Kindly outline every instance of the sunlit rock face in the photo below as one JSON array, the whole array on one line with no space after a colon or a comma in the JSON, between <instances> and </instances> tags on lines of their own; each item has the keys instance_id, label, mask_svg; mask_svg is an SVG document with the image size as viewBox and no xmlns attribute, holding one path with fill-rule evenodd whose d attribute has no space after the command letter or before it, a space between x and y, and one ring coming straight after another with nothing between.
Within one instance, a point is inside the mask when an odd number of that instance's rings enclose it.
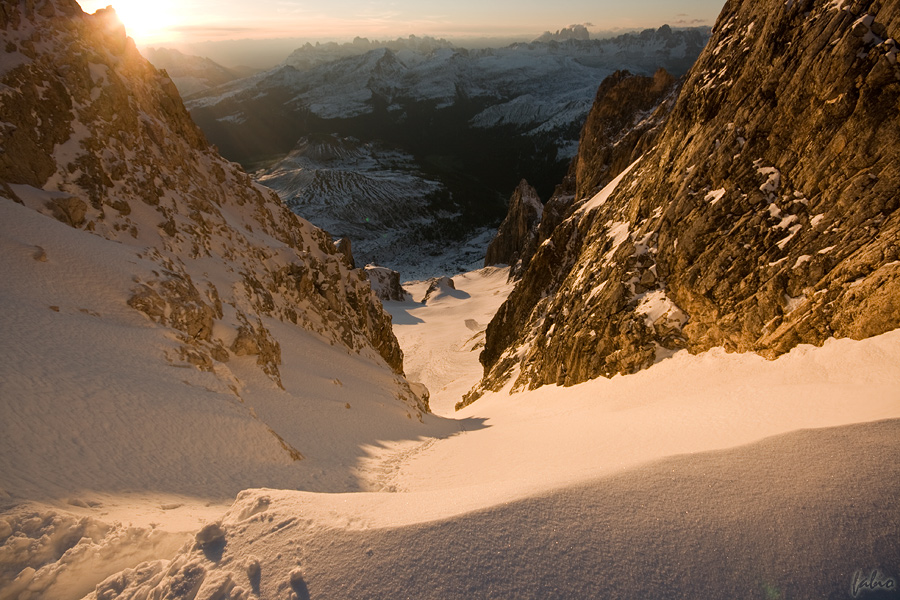
<instances>
[{"instance_id":1,"label":"sunlit rock face","mask_svg":"<svg viewBox=\"0 0 900 600\"><path fill-rule=\"evenodd\" d=\"M598 90L592 107L581 133L578 154L573 162L571 170L576 180L576 199L581 200L593 196L635 160L652 147L676 99L680 87L673 76L661 68L652 77L631 74L627 71L618 71L604 80Z\"/></svg>"},{"instance_id":2,"label":"sunlit rock face","mask_svg":"<svg viewBox=\"0 0 900 600\"><path fill-rule=\"evenodd\" d=\"M829 337L866 338L900 326L900 195L900 154L898 150L900 85L896 38L900 33L900 8L894 2L772 1L753 3L731 1L724 7L709 44L687 78L661 134L653 146L598 195L573 200L564 220L547 232L524 277L489 326L484 354L485 378L464 402L514 380L513 390L551 384L570 385L596 377L634 372L679 348L700 352L716 346L774 357L802 343L820 344ZM586 159L580 180L601 179L607 160L592 167ZM569 181L568 191L575 197L577 184Z\"/></svg>"},{"instance_id":3,"label":"sunlit rock face","mask_svg":"<svg viewBox=\"0 0 900 600\"><path fill-rule=\"evenodd\" d=\"M668 72L660 68L652 77L631 74L627 71L617 71L605 79L599 87L591 110L580 135L579 152L570 165L569 172L547 202L542 206L534 188L519 186L510 199L508 213L487 253L485 265L502 263L511 265L510 278L521 278L539 246L551 236L554 230L572 212L574 204L594 195L653 145L674 105L680 85Z\"/></svg>"},{"instance_id":4,"label":"sunlit rock face","mask_svg":"<svg viewBox=\"0 0 900 600\"><path fill-rule=\"evenodd\" d=\"M171 80L143 59L111 9L86 16L74 0L42 0L3 4L0 8L0 37L5 47L0 76L0 195L90 234L118 242L150 269L136 267L127 304L178 338L180 350L165 357L171 362L213 371L232 356L254 355L261 370L280 386L281 347L271 331L274 322L289 323L308 330L334 345L388 366L396 375L403 375L402 354L391 329L391 320L372 291L364 272L353 267L325 233L287 210L273 192L255 183L236 165L222 159L191 120Z\"/></svg>"}]
</instances>

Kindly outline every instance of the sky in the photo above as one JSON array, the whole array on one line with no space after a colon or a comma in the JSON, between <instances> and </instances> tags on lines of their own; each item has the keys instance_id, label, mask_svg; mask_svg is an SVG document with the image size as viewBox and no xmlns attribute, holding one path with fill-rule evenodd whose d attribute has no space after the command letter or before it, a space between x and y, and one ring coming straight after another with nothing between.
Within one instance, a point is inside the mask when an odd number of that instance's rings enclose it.
<instances>
[{"instance_id":1,"label":"sky","mask_svg":"<svg viewBox=\"0 0 900 600\"><path fill-rule=\"evenodd\" d=\"M449 38L536 35L548 30L554 31L575 23L590 23L589 31L658 27L665 23L674 26L712 25L724 4L724 0L630 0L490 0L343 0L186 0L78 0L88 14L111 3L137 45L177 46L212 41L241 39L306 38L310 40L348 41L357 36L386 39L413 34Z\"/></svg>"}]
</instances>

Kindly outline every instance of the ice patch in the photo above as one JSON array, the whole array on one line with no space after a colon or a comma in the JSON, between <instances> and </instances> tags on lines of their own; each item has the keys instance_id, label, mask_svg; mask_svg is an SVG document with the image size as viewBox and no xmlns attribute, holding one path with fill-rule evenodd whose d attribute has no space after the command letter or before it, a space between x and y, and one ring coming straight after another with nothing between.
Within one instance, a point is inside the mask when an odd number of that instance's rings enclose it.
<instances>
[{"instance_id":1,"label":"ice patch","mask_svg":"<svg viewBox=\"0 0 900 600\"><path fill-rule=\"evenodd\" d=\"M772 194L776 193L780 186L781 182L781 173L777 168L771 167L759 167L757 170L759 174L766 176L767 178L766 182L759 186L760 191L767 194Z\"/></svg>"},{"instance_id":2,"label":"ice patch","mask_svg":"<svg viewBox=\"0 0 900 600\"><path fill-rule=\"evenodd\" d=\"M798 257L793 266L792 269L795 269L807 262L813 258L809 255L802 255Z\"/></svg>"},{"instance_id":3,"label":"ice patch","mask_svg":"<svg viewBox=\"0 0 900 600\"><path fill-rule=\"evenodd\" d=\"M790 314L802 305L807 299L805 295L801 295L796 297L791 297L786 294L784 296L785 301L784 314Z\"/></svg>"},{"instance_id":4,"label":"ice patch","mask_svg":"<svg viewBox=\"0 0 900 600\"><path fill-rule=\"evenodd\" d=\"M790 227L788 236L776 243L778 247L783 250L787 244L791 241L802 228L803 225L797 224Z\"/></svg>"},{"instance_id":5,"label":"ice patch","mask_svg":"<svg viewBox=\"0 0 900 600\"><path fill-rule=\"evenodd\" d=\"M789 215L783 218L775 227L781 229L786 229L798 220L798 217L795 215Z\"/></svg>"},{"instance_id":6,"label":"ice patch","mask_svg":"<svg viewBox=\"0 0 900 600\"><path fill-rule=\"evenodd\" d=\"M612 259L618 249L630 236L630 222L610 222L606 224L608 225L607 237L612 240L612 247L604 256L604 264L608 264Z\"/></svg>"}]
</instances>

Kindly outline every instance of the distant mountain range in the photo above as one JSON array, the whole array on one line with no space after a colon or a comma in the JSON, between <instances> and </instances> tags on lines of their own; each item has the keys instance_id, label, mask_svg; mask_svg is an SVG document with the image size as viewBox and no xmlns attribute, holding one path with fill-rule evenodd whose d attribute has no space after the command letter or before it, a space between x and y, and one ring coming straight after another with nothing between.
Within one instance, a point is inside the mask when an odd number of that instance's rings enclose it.
<instances>
[{"instance_id":1,"label":"distant mountain range","mask_svg":"<svg viewBox=\"0 0 900 600\"><path fill-rule=\"evenodd\" d=\"M175 49L152 47L143 49L142 53L156 68L165 70L183 97L202 92L211 88L258 73L261 70L248 67L239 67L227 68L208 58L185 54Z\"/></svg>"},{"instance_id":2,"label":"distant mountain range","mask_svg":"<svg viewBox=\"0 0 900 600\"><path fill-rule=\"evenodd\" d=\"M604 40L565 39L513 44L504 48L473 50L455 47L445 40L412 36L384 44L358 39L349 44L305 45L292 53L281 67L196 94L186 102L192 116L223 155L257 172L258 177L271 183L275 177L281 197L311 216L322 211L291 199L314 196L309 163L303 176L289 178L286 164L273 165L311 135L333 135L397 148L409 156L405 172L423 178L412 189L429 189L418 201L437 218L438 212L454 214L465 226L438 238L460 240L486 226L496 226L504 215L506 199L524 173L546 199L576 153L579 133L600 81L620 67L647 76L661 67L678 76L693 64L708 39L709 29L676 30L664 27ZM386 197L395 197L396 178L370 180L365 184L332 184L335 189L352 188L355 205L371 203L373 215L382 212ZM440 202L432 202L437 191L444 195ZM338 217L331 214L324 222L334 223ZM415 267L394 262L393 268ZM298 188L285 185L292 178Z\"/></svg>"}]
</instances>

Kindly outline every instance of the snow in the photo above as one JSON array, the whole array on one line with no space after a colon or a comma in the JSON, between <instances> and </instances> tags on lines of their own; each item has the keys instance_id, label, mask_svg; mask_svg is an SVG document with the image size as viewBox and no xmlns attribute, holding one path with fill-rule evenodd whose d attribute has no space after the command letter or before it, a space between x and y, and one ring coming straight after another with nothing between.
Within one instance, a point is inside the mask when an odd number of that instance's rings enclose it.
<instances>
[{"instance_id":1,"label":"snow","mask_svg":"<svg viewBox=\"0 0 900 600\"><path fill-rule=\"evenodd\" d=\"M714 205L722 199L726 193L726 189L722 188L710 192L705 196L705 200L709 202L712 205Z\"/></svg>"},{"instance_id":2,"label":"snow","mask_svg":"<svg viewBox=\"0 0 900 600\"><path fill-rule=\"evenodd\" d=\"M3 287L4 339L21 341L4 352L2 489L28 501L0 516L15 533L4 542L0 556L9 556L11 540L39 539L5 564L6 574L30 560L37 566L18 569L19 582L48 597L76 598L100 583L96 597L145 597L151 593L180 599L191 588L201 597L412 597L421 598L617 596L656 597L677 589L686 597L711 597L722 581L748 596L763 577L772 586L826 585L848 559L852 569L890 563L868 540L880 527L897 530L897 453L900 449L900 330L862 341L830 340L821 348L802 346L774 361L717 349L694 357L683 351L635 375L601 379L568 388L549 386L518 394L490 393L456 414L451 407L482 373L477 358L485 327L511 289L507 269L489 268L453 276L455 289L421 302L388 302L410 378L427 384L436 414L412 430L386 428L377 408L380 384L364 364L328 346L285 343L284 386L294 393L313 386L301 411L272 393L248 390L247 398L264 422L304 429L300 475L269 473L266 489L245 489L227 511L229 484L257 481L259 447L241 442L238 452L207 462L205 474L177 461L182 452L198 452L169 437L149 404L130 417L143 394L150 394L157 409L177 412L186 436L206 445L253 434L252 422L219 400L202 419L231 414L229 421L200 425L187 408L215 395L200 372L163 366L138 348L161 343L114 301L118 292L102 270L71 275L73 264L95 254L106 269L136 268L99 238L76 242L76 231L8 202L0 223L20 223L2 228L4 269L23 285ZM148 436L168 441L152 452L166 463L156 479L140 448L148 439L121 439L122 419L146 419ZM57 241L43 245L48 262L34 260L33 231L52 224ZM100 473L90 467L107 453L125 458L119 472ZM648 318L664 313L666 298L655 292L640 302ZM87 533L49 555L45 547L77 526ZM39 411L24 418L11 398L27 396ZM104 340L90 353L75 352L77 337ZM61 440L51 427L57 418L79 436ZM416 299L423 295L428 282L404 283ZM12 371L37 374L23 387ZM26 525L28 514L42 514L40 526ZM663 566L666 578L641 577ZM384 434L365 439L379 420ZM253 388L250 365L239 377ZM747 557L737 569L726 555ZM846 590L849 572L833 586ZM21 428L44 428L36 437Z\"/></svg>"},{"instance_id":3,"label":"snow","mask_svg":"<svg viewBox=\"0 0 900 600\"><path fill-rule=\"evenodd\" d=\"M771 167L758 167L757 169L758 173L767 177L766 182L759 186L760 191L766 194L772 195L779 189L781 182L781 173L777 168Z\"/></svg>"},{"instance_id":4,"label":"snow","mask_svg":"<svg viewBox=\"0 0 900 600\"><path fill-rule=\"evenodd\" d=\"M642 160L638 158L624 170L598 193L585 203L576 211L576 215L580 215L599 207L603 206L617 188L619 184L632 169Z\"/></svg>"},{"instance_id":5,"label":"snow","mask_svg":"<svg viewBox=\"0 0 900 600\"><path fill-rule=\"evenodd\" d=\"M801 295L796 297L792 297L785 294L785 306L784 310L785 314L789 314L801 306L807 299L805 295Z\"/></svg>"},{"instance_id":6,"label":"snow","mask_svg":"<svg viewBox=\"0 0 900 600\"><path fill-rule=\"evenodd\" d=\"M797 234L802 229L802 225L799 224L795 224L790 226L788 230L789 234L784 238L778 241L776 244L779 248L779 249L783 250L787 245Z\"/></svg>"},{"instance_id":7,"label":"snow","mask_svg":"<svg viewBox=\"0 0 900 600\"><path fill-rule=\"evenodd\" d=\"M616 252L621 245L630 239L630 222L607 222L607 236L611 241L611 248L604 256L604 264L609 264L613 259Z\"/></svg>"},{"instance_id":8,"label":"snow","mask_svg":"<svg viewBox=\"0 0 900 600\"><path fill-rule=\"evenodd\" d=\"M635 310L636 313L644 315L645 324L650 328L661 319L664 318L667 325L674 325L681 327L687 321L687 317L679 307L670 299L667 296L663 290L656 290L643 296Z\"/></svg>"},{"instance_id":9,"label":"snow","mask_svg":"<svg viewBox=\"0 0 900 600\"><path fill-rule=\"evenodd\" d=\"M811 255L800 255L796 260L792 268L792 269L796 269L797 268L803 264L811 260Z\"/></svg>"},{"instance_id":10,"label":"snow","mask_svg":"<svg viewBox=\"0 0 900 600\"><path fill-rule=\"evenodd\" d=\"M404 287L414 300L403 302L385 302L385 308L393 317L394 329L404 351L405 372L410 379L425 384L431 394L430 405L433 413L453 416L455 404L481 376L482 370L478 358L487 324L513 287L508 280L509 268L486 267L480 270L453 276L455 290L430 297L427 303L421 303L430 282L426 281L404 283Z\"/></svg>"}]
</instances>

